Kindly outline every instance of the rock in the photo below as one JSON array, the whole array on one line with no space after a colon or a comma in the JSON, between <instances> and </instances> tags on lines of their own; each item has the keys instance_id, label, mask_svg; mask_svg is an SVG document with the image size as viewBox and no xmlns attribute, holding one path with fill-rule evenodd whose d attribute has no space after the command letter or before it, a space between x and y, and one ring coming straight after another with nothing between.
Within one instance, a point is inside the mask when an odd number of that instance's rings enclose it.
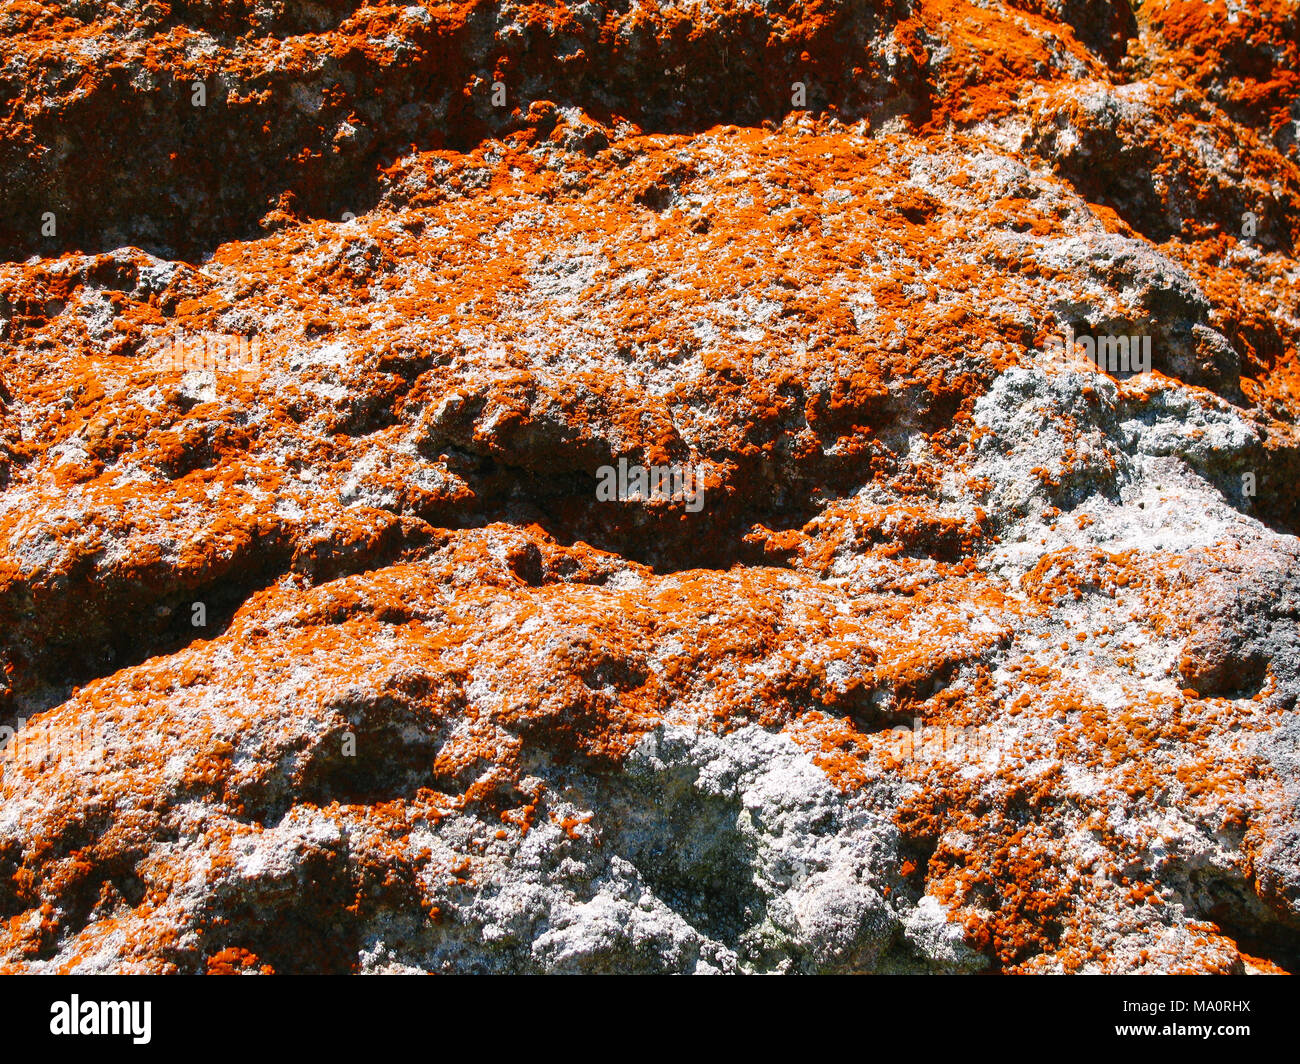
<instances>
[{"instance_id":1,"label":"rock","mask_svg":"<svg viewBox=\"0 0 1300 1064\"><path fill-rule=\"evenodd\" d=\"M1300 776L1295 753L1300 667L1297 207L1295 15L1287 6L1104 2L730 3L695 12L660 3L539 9L473 0L449 5L13 4L0 13L0 70L14 105L0 120L0 163L14 192L0 238L0 972L1254 972L1300 966ZM1151 352L1150 365L1098 362L1108 351Z\"/></svg>"}]
</instances>

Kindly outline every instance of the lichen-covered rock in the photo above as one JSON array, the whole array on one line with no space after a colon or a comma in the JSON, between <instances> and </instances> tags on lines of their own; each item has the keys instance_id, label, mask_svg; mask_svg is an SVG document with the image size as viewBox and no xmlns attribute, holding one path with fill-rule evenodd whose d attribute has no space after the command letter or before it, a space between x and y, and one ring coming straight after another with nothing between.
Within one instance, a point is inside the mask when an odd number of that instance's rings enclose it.
<instances>
[{"instance_id":1,"label":"lichen-covered rock","mask_svg":"<svg viewBox=\"0 0 1300 1064\"><path fill-rule=\"evenodd\" d=\"M585 5L163 2L0 4L0 165L9 198L0 231L0 970L35 972L1238 972L1300 965L1300 505L1300 176L1295 8L1284 3L1046 0Z\"/></svg>"}]
</instances>

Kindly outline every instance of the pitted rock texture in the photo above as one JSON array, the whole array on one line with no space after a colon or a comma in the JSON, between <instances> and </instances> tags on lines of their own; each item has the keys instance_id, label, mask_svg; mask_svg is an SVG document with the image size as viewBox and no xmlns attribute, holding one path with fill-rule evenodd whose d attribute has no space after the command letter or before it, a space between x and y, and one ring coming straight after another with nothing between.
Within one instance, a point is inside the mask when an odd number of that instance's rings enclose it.
<instances>
[{"instance_id":1,"label":"pitted rock texture","mask_svg":"<svg viewBox=\"0 0 1300 1064\"><path fill-rule=\"evenodd\" d=\"M1300 67L1296 4L1280 0L859 0L697 3L54 2L0 1L0 732L0 972L1277 972L1300 966L1300 271ZM692 470L698 497L600 496L602 469L620 464ZM1052 346L1064 334L1147 338L1150 370L1109 372Z\"/></svg>"}]
</instances>

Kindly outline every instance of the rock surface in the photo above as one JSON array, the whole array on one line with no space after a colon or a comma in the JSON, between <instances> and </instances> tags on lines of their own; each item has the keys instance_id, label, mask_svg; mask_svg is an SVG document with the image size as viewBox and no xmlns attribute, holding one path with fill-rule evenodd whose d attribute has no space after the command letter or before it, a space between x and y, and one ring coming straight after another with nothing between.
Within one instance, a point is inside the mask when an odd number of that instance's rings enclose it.
<instances>
[{"instance_id":1,"label":"rock surface","mask_svg":"<svg viewBox=\"0 0 1300 1064\"><path fill-rule=\"evenodd\" d=\"M615 4L217 0L2 2L0 16L0 673L0 972L1275 972L1300 965L1300 266L1300 15L1279 0L790 0ZM1149 338L1150 372L1107 371L1052 344L1064 334ZM600 493L604 470L620 466L689 470L694 493Z\"/></svg>"}]
</instances>

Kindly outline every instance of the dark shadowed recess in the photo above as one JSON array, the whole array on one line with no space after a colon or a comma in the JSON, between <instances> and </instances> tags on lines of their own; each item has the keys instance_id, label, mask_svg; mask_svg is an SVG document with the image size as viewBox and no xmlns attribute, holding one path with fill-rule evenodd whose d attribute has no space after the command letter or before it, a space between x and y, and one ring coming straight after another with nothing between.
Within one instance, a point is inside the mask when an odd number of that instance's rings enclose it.
<instances>
[{"instance_id":1,"label":"dark shadowed recess","mask_svg":"<svg viewBox=\"0 0 1300 1064\"><path fill-rule=\"evenodd\" d=\"M131 67L111 67L86 94L30 116L30 132L0 142L0 172L6 173L7 204L0 219L0 256L12 259L132 245L169 257L197 260L224 241L259 236L259 221L277 204L301 216L337 218L347 210L360 215L376 202L378 167L410 149L463 149L520 127L530 99L584 107L596 118L626 117L652 130L691 131L727 122L752 124L790 111L790 83L807 79L809 109L823 109L835 100L853 114L865 111L869 95L844 76L845 48L865 45L893 4L847 5L834 18L844 35L824 35L814 42L769 42L770 25L741 10L721 21L716 33L691 39L687 23L665 39L646 33L624 42L605 40L601 23L593 19L554 32L543 18L524 18L521 33L494 42L497 4L482 0L457 24L433 5L428 25L404 29L413 58L385 64L366 54L363 41L348 40L315 70L267 69L239 77L238 102L231 103L214 75L205 79L207 105L192 106L192 74L165 70L150 91L134 86ZM490 87L499 70L510 90L509 107L493 108ZM23 84L0 84L0 96L21 100ZM292 102L304 94L320 99L320 107L304 110ZM44 212L55 214L56 235L41 235ZM353 133L335 137L345 124Z\"/></svg>"},{"instance_id":2,"label":"dark shadowed recess","mask_svg":"<svg viewBox=\"0 0 1300 1064\"><path fill-rule=\"evenodd\" d=\"M0 125L0 170L6 180L0 220L0 261L136 246L163 257L198 262L225 241L257 238L274 217L338 218L372 209L379 195L379 168L412 150L465 149L523 127L531 100L581 107L599 121L632 120L648 132L695 132L721 124L754 125L789 113L793 82L806 85L806 110L852 119L902 117L922 125L932 114L930 61L900 48L889 71L877 69L871 44L912 13L909 0L813 5L777 0L775 13L816 28L780 39L752 9L717 13L709 33L700 34L684 19L666 28L636 25L626 37L609 33L610 19L629 10L627 0L570 13L558 30L544 11L518 12L519 33L500 36L497 0L482 0L453 16L436 4L428 6L428 24L404 28L410 57L384 63L368 54L361 39L345 39L316 69L270 68L236 76L238 95L233 104L217 69L203 78L207 106L193 106L194 71L159 70L151 87L141 88L133 67L111 65L87 88L53 106L31 108L21 124ZM175 0L134 14L147 30L158 34L182 26L211 34L227 49L242 35L287 37L330 30L359 6L350 0L265 5ZM1124 0L1067 0L1060 15L1108 63L1121 54L1136 26ZM56 74L44 69L23 75L39 85L0 77L0 98L16 110ZM67 3L60 13L92 22L100 5ZM508 89L507 107L492 107L492 82L499 76ZM319 109L302 109L292 101L303 95L320 99ZM1040 0L1020 0L1016 6L1038 13ZM48 214L54 214L55 231L46 236Z\"/></svg>"}]
</instances>

